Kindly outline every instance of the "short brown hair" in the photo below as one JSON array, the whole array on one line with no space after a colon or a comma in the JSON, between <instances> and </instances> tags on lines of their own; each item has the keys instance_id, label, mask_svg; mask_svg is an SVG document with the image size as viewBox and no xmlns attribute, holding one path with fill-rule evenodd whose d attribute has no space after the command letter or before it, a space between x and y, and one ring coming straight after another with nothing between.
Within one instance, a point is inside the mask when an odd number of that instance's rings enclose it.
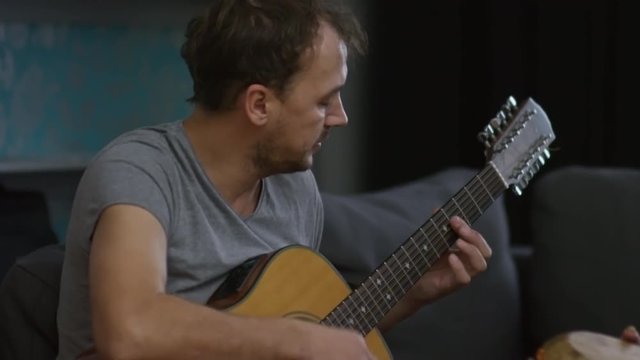
<instances>
[{"instance_id":1,"label":"short brown hair","mask_svg":"<svg viewBox=\"0 0 640 360\"><path fill-rule=\"evenodd\" d=\"M367 38L356 17L340 3L328 0L215 0L204 16L196 17L189 22L185 35L186 39L180 52L189 69L193 82L193 96L187 100L199 104L212 111L230 109L243 89L253 83L259 83L274 89L279 95L284 94L292 76L300 70L300 60L304 51L312 47L321 21L325 21L335 29L346 44L350 52L364 55L367 45Z\"/></svg>"}]
</instances>

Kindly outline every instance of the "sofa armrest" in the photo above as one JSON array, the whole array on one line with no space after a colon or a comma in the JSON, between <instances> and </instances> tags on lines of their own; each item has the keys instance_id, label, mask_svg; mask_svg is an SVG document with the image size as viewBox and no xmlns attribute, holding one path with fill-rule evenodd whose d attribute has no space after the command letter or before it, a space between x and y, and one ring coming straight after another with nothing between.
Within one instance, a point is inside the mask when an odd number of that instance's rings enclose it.
<instances>
[{"instance_id":1,"label":"sofa armrest","mask_svg":"<svg viewBox=\"0 0 640 360\"><path fill-rule=\"evenodd\" d=\"M640 324L640 289L637 285L640 272L640 239L638 228L640 217L640 169L568 166L549 172L534 185L531 215L532 243L534 250L531 266L531 277L527 291L531 305L532 335L534 343L538 345L559 333L575 330L588 330L617 336L629 324Z\"/></svg>"}]
</instances>

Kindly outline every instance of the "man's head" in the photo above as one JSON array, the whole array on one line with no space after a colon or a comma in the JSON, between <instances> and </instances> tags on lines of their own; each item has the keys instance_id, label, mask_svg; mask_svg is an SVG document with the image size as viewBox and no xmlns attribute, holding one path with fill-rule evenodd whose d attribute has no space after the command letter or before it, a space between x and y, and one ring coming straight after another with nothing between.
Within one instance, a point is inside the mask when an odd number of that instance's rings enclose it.
<instances>
[{"instance_id":1,"label":"man's head","mask_svg":"<svg viewBox=\"0 0 640 360\"><path fill-rule=\"evenodd\" d=\"M232 109L238 96L251 84L261 84L268 87L282 97L286 96L292 77L302 68L301 60L305 51L313 47L321 22L326 23L335 30L351 52L362 53L366 47L366 38L357 21L346 9L333 1L323 0L215 0L206 15L191 20L186 31L186 40L183 44L181 54L187 64L192 77L194 94L190 100L210 111L227 110Z\"/></svg>"}]
</instances>

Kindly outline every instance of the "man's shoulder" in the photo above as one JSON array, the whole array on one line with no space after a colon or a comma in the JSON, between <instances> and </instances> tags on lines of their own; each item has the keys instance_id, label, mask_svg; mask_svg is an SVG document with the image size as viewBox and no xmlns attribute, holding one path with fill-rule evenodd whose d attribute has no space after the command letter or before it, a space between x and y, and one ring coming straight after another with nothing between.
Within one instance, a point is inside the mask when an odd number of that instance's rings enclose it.
<instances>
[{"instance_id":1,"label":"man's shoulder","mask_svg":"<svg viewBox=\"0 0 640 360\"><path fill-rule=\"evenodd\" d=\"M179 142L178 123L162 123L164 124L152 125L138 128L125 132L112 140L96 154L91 163L101 163L107 161L120 161L140 163L154 162L154 164L167 158L176 147L175 143Z\"/></svg>"}]
</instances>

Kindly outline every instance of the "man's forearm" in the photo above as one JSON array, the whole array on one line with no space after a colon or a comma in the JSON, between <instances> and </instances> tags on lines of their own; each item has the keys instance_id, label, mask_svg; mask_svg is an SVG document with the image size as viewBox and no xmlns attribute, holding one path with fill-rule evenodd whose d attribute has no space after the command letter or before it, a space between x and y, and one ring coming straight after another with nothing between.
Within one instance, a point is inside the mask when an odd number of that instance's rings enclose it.
<instances>
[{"instance_id":1,"label":"man's forearm","mask_svg":"<svg viewBox=\"0 0 640 360\"><path fill-rule=\"evenodd\" d=\"M236 316L186 301L171 295L159 294L145 308L128 318L122 317L121 324L105 324L96 326L96 346L102 358L115 358L122 359L135 358L172 359L201 359L205 358L228 359L280 359L297 358L303 350L291 337L296 335L295 322L289 320L245 317Z\"/></svg>"}]
</instances>

